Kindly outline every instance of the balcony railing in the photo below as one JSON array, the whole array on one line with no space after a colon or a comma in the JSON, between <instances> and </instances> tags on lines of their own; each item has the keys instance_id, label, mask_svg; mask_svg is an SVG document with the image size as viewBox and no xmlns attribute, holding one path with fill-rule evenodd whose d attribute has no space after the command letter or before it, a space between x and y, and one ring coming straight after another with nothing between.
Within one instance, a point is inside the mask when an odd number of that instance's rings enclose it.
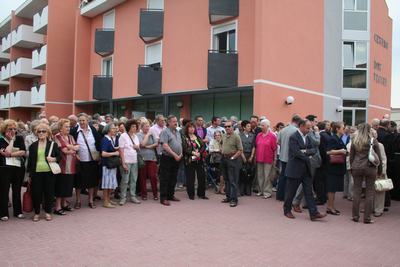
<instances>
[{"instance_id":1,"label":"balcony railing","mask_svg":"<svg viewBox=\"0 0 400 267\"><path fill-rule=\"evenodd\" d=\"M29 91L18 91L10 93L10 108L23 107L31 107L31 92Z\"/></svg>"},{"instance_id":2,"label":"balcony railing","mask_svg":"<svg viewBox=\"0 0 400 267\"><path fill-rule=\"evenodd\" d=\"M163 38L164 15L164 11L160 9L141 9L140 12L140 28L139 35L141 39L145 42L148 42Z\"/></svg>"},{"instance_id":3,"label":"balcony railing","mask_svg":"<svg viewBox=\"0 0 400 267\"><path fill-rule=\"evenodd\" d=\"M0 51L7 53L10 51L12 38L12 33L7 34L9 35L3 37L2 39L1 48L2 50Z\"/></svg>"},{"instance_id":4,"label":"balcony railing","mask_svg":"<svg viewBox=\"0 0 400 267\"><path fill-rule=\"evenodd\" d=\"M0 96L0 110L5 109L11 108L10 107L10 96L9 94L5 94Z\"/></svg>"},{"instance_id":5,"label":"balcony railing","mask_svg":"<svg viewBox=\"0 0 400 267\"><path fill-rule=\"evenodd\" d=\"M42 13L36 13L33 18L33 32L36 33L43 34L47 34L48 16L48 6L47 6L40 12Z\"/></svg>"},{"instance_id":6,"label":"balcony railing","mask_svg":"<svg viewBox=\"0 0 400 267\"><path fill-rule=\"evenodd\" d=\"M215 23L215 22L239 16L239 0L209 0L209 19L211 23Z\"/></svg>"},{"instance_id":7,"label":"balcony railing","mask_svg":"<svg viewBox=\"0 0 400 267\"><path fill-rule=\"evenodd\" d=\"M47 44L39 49L33 51L32 54L32 68L35 69L41 69L41 70L45 69L47 60Z\"/></svg>"},{"instance_id":8,"label":"balcony railing","mask_svg":"<svg viewBox=\"0 0 400 267\"><path fill-rule=\"evenodd\" d=\"M102 14L111 9L127 1L128 0L81 0L81 15L83 16L92 18L100 14Z\"/></svg>"},{"instance_id":9,"label":"balcony railing","mask_svg":"<svg viewBox=\"0 0 400 267\"><path fill-rule=\"evenodd\" d=\"M44 36L42 34L38 34L33 32L33 28L32 26L24 25L20 25L17 29L12 32L12 41L11 45L14 46L18 47L31 49L38 46L38 45L43 44L44 40Z\"/></svg>"},{"instance_id":10,"label":"balcony railing","mask_svg":"<svg viewBox=\"0 0 400 267\"><path fill-rule=\"evenodd\" d=\"M98 75L93 77L93 99L100 100L112 100L113 78L112 76L106 76Z\"/></svg>"},{"instance_id":11,"label":"balcony railing","mask_svg":"<svg viewBox=\"0 0 400 267\"><path fill-rule=\"evenodd\" d=\"M1 67L1 74L0 79L3 81L8 81L10 77L11 69L11 63L9 63L6 65Z\"/></svg>"},{"instance_id":12,"label":"balcony railing","mask_svg":"<svg viewBox=\"0 0 400 267\"><path fill-rule=\"evenodd\" d=\"M46 95L46 84L42 84L38 87L35 87L37 86L31 88L31 105L42 105L45 103Z\"/></svg>"},{"instance_id":13,"label":"balcony railing","mask_svg":"<svg viewBox=\"0 0 400 267\"><path fill-rule=\"evenodd\" d=\"M43 75L41 70L37 70L32 68L32 59L26 58L20 58L15 61L11 63L11 71L10 76L13 77L30 78Z\"/></svg>"},{"instance_id":14,"label":"balcony railing","mask_svg":"<svg viewBox=\"0 0 400 267\"><path fill-rule=\"evenodd\" d=\"M95 52L101 56L107 56L113 54L114 50L114 29L96 29L95 38Z\"/></svg>"},{"instance_id":15,"label":"balcony railing","mask_svg":"<svg viewBox=\"0 0 400 267\"><path fill-rule=\"evenodd\" d=\"M139 65L138 70L138 94L143 95L154 95L161 94L162 80L162 68L158 66L146 65Z\"/></svg>"},{"instance_id":16,"label":"balcony railing","mask_svg":"<svg viewBox=\"0 0 400 267\"><path fill-rule=\"evenodd\" d=\"M2 52L2 47L0 44L0 62L8 62L10 58L10 57L9 53Z\"/></svg>"},{"instance_id":17,"label":"balcony railing","mask_svg":"<svg viewBox=\"0 0 400 267\"><path fill-rule=\"evenodd\" d=\"M238 56L237 51L231 50L226 51L216 50L209 50L208 57L208 89L217 88L236 87L238 83Z\"/></svg>"},{"instance_id":18,"label":"balcony railing","mask_svg":"<svg viewBox=\"0 0 400 267\"><path fill-rule=\"evenodd\" d=\"M8 86L9 84L9 83L6 78L5 80L1 79L2 75L3 76L2 70L0 68L0 87Z\"/></svg>"}]
</instances>

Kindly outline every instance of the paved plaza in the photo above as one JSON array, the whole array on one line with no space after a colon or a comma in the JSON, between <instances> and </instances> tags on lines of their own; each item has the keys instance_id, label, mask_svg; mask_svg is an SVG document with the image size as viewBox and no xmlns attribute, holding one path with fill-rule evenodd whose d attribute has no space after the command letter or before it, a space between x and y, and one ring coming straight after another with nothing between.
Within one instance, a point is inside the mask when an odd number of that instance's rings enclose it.
<instances>
[{"instance_id":1,"label":"paved plaza","mask_svg":"<svg viewBox=\"0 0 400 267\"><path fill-rule=\"evenodd\" d=\"M307 213L295 214L296 220L288 219L282 215L282 203L272 199L264 199L254 196L240 198L238 208L230 208L229 205L220 203L222 196L209 191L210 200L189 200L184 192L176 192L182 201L166 207L150 199L139 205L128 203L124 206L113 209L102 208L99 201L97 210L91 210L86 206L63 217L55 217L52 222L41 221L34 224L30 219L20 220L12 218L8 223L0 223L0 266L173 266L338 266L400 266L400 202L393 202L390 211L382 217L375 219L375 225L351 222L351 202L339 198L337 208L342 211L342 216L328 216L323 221L311 222ZM325 209L319 206L321 211Z\"/></svg>"}]
</instances>

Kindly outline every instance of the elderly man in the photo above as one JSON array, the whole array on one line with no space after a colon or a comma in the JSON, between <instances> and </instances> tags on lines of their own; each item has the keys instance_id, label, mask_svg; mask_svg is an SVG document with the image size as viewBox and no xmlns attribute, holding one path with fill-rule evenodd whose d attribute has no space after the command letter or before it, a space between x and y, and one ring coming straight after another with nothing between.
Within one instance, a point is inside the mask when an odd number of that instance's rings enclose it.
<instances>
[{"instance_id":1,"label":"elderly man","mask_svg":"<svg viewBox=\"0 0 400 267\"><path fill-rule=\"evenodd\" d=\"M68 116L68 120L70 121L70 132L75 131L78 127L78 117L75 115L73 114Z\"/></svg>"},{"instance_id":2,"label":"elderly man","mask_svg":"<svg viewBox=\"0 0 400 267\"><path fill-rule=\"evenodd\" d=\"M174 196L177 179L178 168L183 155L182 152L182 142L181 135L177 129L178 123L176 116L170 115L168 118L168 127L163 130L160 134L160 143L162 147L162 153L160 163L160 200L161 204L166 206L170 206L170 201L181 201Z\"/></svg>"},{"instance_id":3,"label":"elderly man","mask_svg":"<svg viewBox=\"0 0 400 267\"><path fill-rule=\"evenodd\" d=\"M166 128L165 125L165 119L163 115L159 114L155 116L155 123L150 129L150 133L155 137L157 142L161 141L160 140L160 133ZM161 145L157 147L157 154L160 155L161 155L162 150Z\"/></svg>"},{"instance_id":4,"label":"elderly man","mask_svg":"<svg viewBox=\"0 0 400 267\"><path fill-rule=\"evenodd\" d=\"M223 158L221 166L222 171L226 186L225 189L226 194L226 198L221 202L226 203L230 203L230 207L236 207L238 203L238 187L240 171L242 164L241 156L243 151L243 148L241 140L238 134L234 133L233 124L231 120L225 122L226 133L222 139L222 148Z\"/></svg>"},{"instance_id":5,"label":"elderly man","mask_svg":"<svg viewBox=\"0 0 400 267\"><path fill-rule=\"evenodd\" d=\"M307 205L309 210L310 218L312 221L320 219L326 216L326 214L322 214L318 212L313 196L312 190L311 167L310 158L316 154L318 149L308 134L311 128L311 122L307 120L300 120L298 123L299 129L289 137L289 143L288 162L286 167L285 174L287 177L287 183L284 206L283 205L284 215L288 218L293 219L295 218L291 212L293 199L300 184L302 184Z\"/></svg>"}]
</instances>

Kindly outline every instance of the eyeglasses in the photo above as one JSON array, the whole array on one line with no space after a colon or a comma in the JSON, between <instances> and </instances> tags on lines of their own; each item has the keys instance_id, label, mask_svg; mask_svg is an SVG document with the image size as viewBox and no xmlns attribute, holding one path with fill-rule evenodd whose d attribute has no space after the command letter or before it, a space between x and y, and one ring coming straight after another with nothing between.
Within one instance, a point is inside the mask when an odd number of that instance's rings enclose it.
<instances>
[{"instance_id":1,"label":"eyeglasses","mask_svg":"<svg viewBox=\"0 0 400 267\"><path fill-rule=\"evenodd\" d=\"M47 131L45 130L38 130L37 132L38 134L43 133L47 133Z\"/></svg>"},{"instance_id":2,"label":"eyeglasses","mask_svg":"<svg viewBox=\"0 0 400 267\"><path fill-rule=\"evenodd\" d=\"M15 128L8 128L7 131L17 131L17 129Z\"/></svg>"},{"instance_id":3,"label":"eyeglasses","mask_svg":"<svg viewBox=\"0 0 400 267\"><path fill-rule=\"evenodd\" d=\"M226 125L223 127L227 128L231 128L233 126L229 125Z\"/></svg>"}]
</instances>

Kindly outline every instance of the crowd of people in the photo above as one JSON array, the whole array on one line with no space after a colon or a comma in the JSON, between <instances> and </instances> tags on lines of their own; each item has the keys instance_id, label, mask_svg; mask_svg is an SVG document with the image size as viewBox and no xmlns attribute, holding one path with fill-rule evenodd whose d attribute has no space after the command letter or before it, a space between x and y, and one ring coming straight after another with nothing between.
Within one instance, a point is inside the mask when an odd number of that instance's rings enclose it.
<instances>
[{"instance_id":1,"label":"crowd of people","mask_svg":"<svg viewBox=\"0 0 400 267\"><path fill-rule=\"evenodd\" d=\"M336 208L336 192L343 192L343 198L353 202L352 220L358 222L363 211L363 223L373 223L372 216L379 217L389 209L391 200L400 200L400 135L394 122L387 119L374 119L371 124L363 123L356 127L346 126L343 122L317 121L317 116L309 115L303 118L295 114L287 126L282 121L273 126L266 117L251 116L248 120L239 121L236 117L226 118L213 117L207 124L202 116L196 116L193 120L161 115L156 116L154 122L146 118L130 119L123 117L116 119L110 114L104 116L81 114L64 118L40 116L37 120L26 122L0 119L0 221L9 221L9 209L12 205L13 216L19 219L25 219L21 197L21 189L25 186L30 191L33 208L33 222L40 221L42 208L45 220L51 221L53 214L62 216L76 209L82 208L82 194L88 195L88 208L96 209L96 202L102 200L103 208L114 208L125 205L127 201L138 204L148 199L147 179L149 180L153 199L166 207L180 200L175 195L176 190L186 190L189 200L207 200L207 186L213 186L216 192L225 196L221 202L236 208L240 197L254 195L268 200L276 191L276 199L283 202L283 215L294 220L293 212L300 213L307 208L311 220L317 220L329 215L337 216L342 213ZM390 191L377 191L374 186L377 180L391 178L394 188ZM326 205L326 212L318 212L318 205ZM364 208L360 211L360 200L365 198ZM8 197L11 185L12 197Z\"/></svg>"}]
</instances>

